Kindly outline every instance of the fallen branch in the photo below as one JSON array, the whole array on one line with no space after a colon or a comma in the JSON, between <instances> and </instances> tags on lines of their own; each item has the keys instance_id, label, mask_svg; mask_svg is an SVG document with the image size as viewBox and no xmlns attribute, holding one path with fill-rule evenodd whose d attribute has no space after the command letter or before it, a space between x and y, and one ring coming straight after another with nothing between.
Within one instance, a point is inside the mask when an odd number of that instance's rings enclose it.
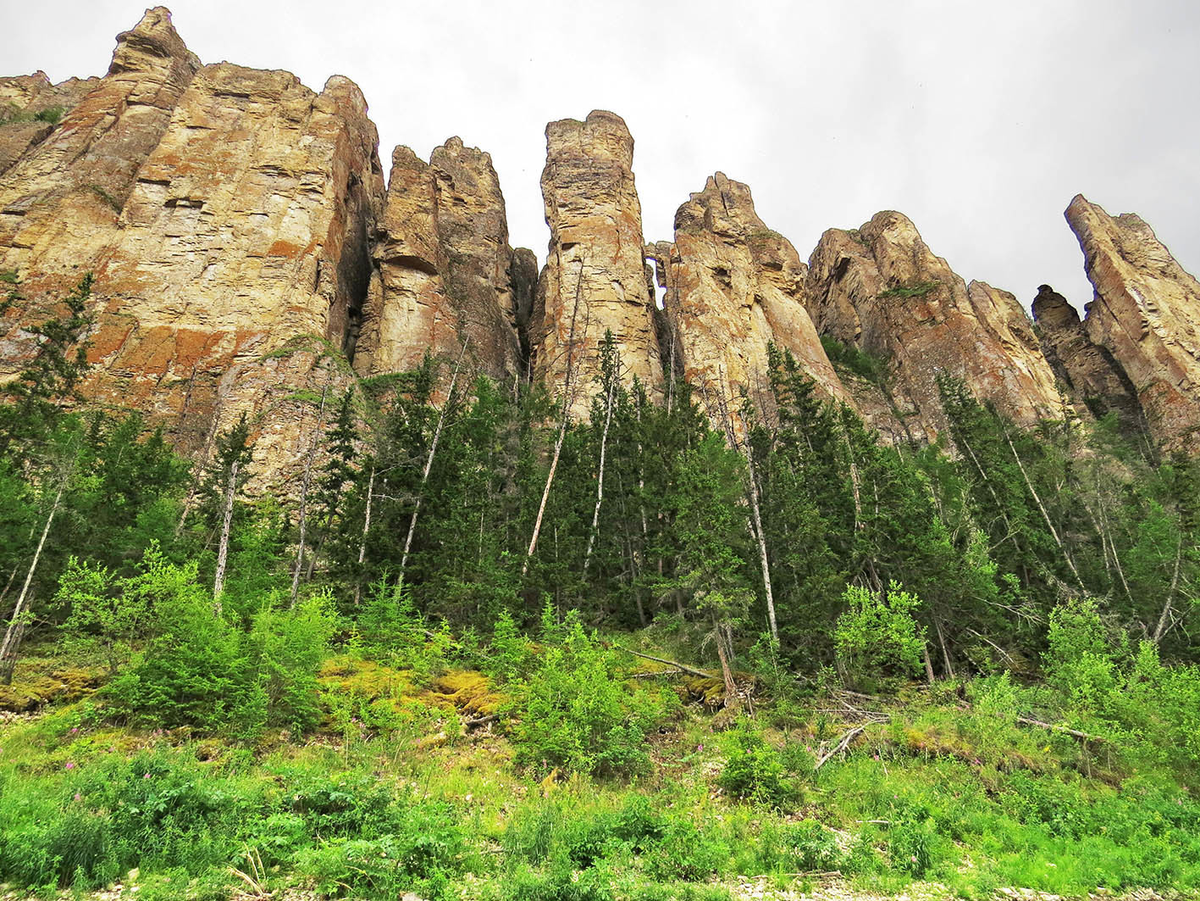
<instances>
[{"instance_id":1,"label":"fallen branch","mask_svg":"<svg viewBox=\"0 0 1200 901\"><path fill-rule=\"evenodd\" d=\"M464 722L464 728L468 731L496 722L500 719L500 714L492 714L469 720Z\"/></svg>"},{"instance_id":2,"label":"fallen branch","mask_svg":"<svg viewBox=\"0 0 1200 901\"><path fill-rule=\"evenodd\" d=\"M700 677L708 679L718 679L716 675L688 666L677 661L661 658L635 651L629 649L614 643L612 647L630 654L637 657L672 666L683 672Z\"/></svg>"},{"instance_id":3,"label":"fallen branch","mask_svg":"<svg viewBox=\"0 0 1200 901\"><path fill-rule=\"evenodd\" d=\"M1048 730L1071 735L1085 741L1094 741L1100 743L1108 743L1109 739L1105 737L1038 720L1024 716L1017 716L1017 722Z\"/></svg>"},{"instance_id":4,"label":"fallen branch","mask_svg":"<svg viewBox=\"0 0 1200 901\"><path fill-rule=\"evenodd\" d=\"M833 750L829 751L816 762L813 769L814 773L820 769L826 762L836 755L846 750L853 739L865 730L867 724L864 723L846 732Z\"/></svg>"}]
</instances>

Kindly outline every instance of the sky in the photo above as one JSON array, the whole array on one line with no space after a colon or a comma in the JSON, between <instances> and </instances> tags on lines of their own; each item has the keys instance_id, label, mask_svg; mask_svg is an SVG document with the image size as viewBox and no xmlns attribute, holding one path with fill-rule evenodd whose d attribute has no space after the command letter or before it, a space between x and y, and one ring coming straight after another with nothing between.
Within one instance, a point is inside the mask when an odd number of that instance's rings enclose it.
<instances>
[{"instance_id":1,"label":"sky","mask_svg":"<svg viewBox=\"0 0 1200 901\"><path fill-rule=\"evenodd\" d=\"M1200 276L1200 3L1190 0L794 0L683 0L575 2L292 0L177 0L170 4L176 29L201 60L292 71L317 91L331 74L346 74L362 88L377 127L385 170L395 144L406 144L424 158L452 134L491 153L504 192L513 245L530 247L544 260L548 238L539 186L547 122L608 108L624 117L635 140L634 166L647 241L670 238L675 210L716 170L751 186L759 216L807 257L827 227L856 228L881 209L897 209L912 218L928 245L961 275L1013 291L1027 308L1040 283L1050 283L1078 307L1092 299L1079 248L1061 214L1076 192L1116 213L1139 212L1187 270ZM105 72L117 33L136 24L146 0L0 0L0 76L44 70L55 81Z\"/></svg>"}]
</instances>

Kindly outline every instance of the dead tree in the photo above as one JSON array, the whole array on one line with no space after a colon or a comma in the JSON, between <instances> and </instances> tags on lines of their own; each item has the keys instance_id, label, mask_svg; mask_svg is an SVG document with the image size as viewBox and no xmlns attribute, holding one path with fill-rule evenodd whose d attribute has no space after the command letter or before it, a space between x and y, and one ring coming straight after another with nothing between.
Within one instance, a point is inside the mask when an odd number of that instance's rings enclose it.
<instances>
[{"instance_id":1,"label":"dead tree","mask_svg":"<svg viewBox=\"0 0 1200 901\"><path fill-rule=\"evenodd\" d=\"M606 397L605 418L600 448L596 498L583 569L583 573L586 577L598 530L600 512L603 499L603 495L607 442L612 416L614 391L617 380L617 371L612 371L609 375Z\"/></svg>"},{"instance_id":2,"label":"dead tree","mask_svg":"<svg viewBox=\"0 0 1200 901\"><path fill-rule=\"evenodd\" d=\"M545 511L570 419L570 411L574 400L575 364L574 358L576 326L582 291L582 279L585 262L581 260L567 342L567 360L561 416L550 467L540 502L530 542L522 568L522 577L526 576L531 559L537 546ZM587 315L585 316L584 338L586 338Z\"/></svg>"},{"instance_id":3,"label":"dead tree","mask_svg":"<svg viewBox=\"0 0 1200 901\"><path fill-rule=\"evenodd\" d=\"M305 552L307 517L307 500L312 468L319 438L322 432L323 421L327 392L331 375L329 373L322 391L316 428L312 436L306 461L301 491L299 518L299 531L297 553L292 577L290 602L293 607L297 599Z\"/></svg>"},{"instance_id":4,"label":"dead tree","mask_svg":"<svg viewBox=\"0 0 1200 901\"><path fill-rule=\"evenodd\" d=\"M424 492L432 467L448 409L453 401L456 382L470 341L469 337L464 343L454 370L446 399L439 414L434 433L423 471L408 529L403 551L400 569L400 579L404 576Z\"/></svg>"},{"instance_id":5,"label":"dead tree","mask_svg":"<svg viewBox=\"0 0 1200 901\"><path fill-rule=\"evenodd\" d=\"M225 493L222 529L219 545L213 592L215 612L220 615L222 611L222 604L221 597L223 593L228 552L228 548L237 483L237 478L240 461L234 460L231 466L229 478Z\"/></svg>"}]
</instances>

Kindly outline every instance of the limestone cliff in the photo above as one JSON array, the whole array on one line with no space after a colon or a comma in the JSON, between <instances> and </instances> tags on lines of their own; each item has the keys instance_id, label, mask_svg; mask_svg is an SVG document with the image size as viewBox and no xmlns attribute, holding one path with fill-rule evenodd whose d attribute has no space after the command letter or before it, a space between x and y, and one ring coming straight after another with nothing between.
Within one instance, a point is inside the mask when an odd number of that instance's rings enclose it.
<instances>
[{"instance_id":1,"label":"limestone cliff","mask_svg":"<svg viewBox=\"0 0 1200 901\"><path fill-rule=\"evenodd\" d=\"M912 222L901 214L887 210L852 232L833 228L823 235L811 258L808 285L809 308L819 332L881 360L886 368L885 391L909 439L932 440L947 427L936 382L939 372L961 379L980 399L991 402L1023 426L1062 415L1063 400L1057 391L1053 372L1043 356L1023 311L1013 295L975 282L970 287L925 245Z\"/></svg>"},{"instance_id":2,"label":"limestone cliff","mask_svg":"<svg viewBox=\"0 0 1200 901\"><path fill-rule=\"evenodd\" d=\"M3 358L10 373L20 366L29 337L21 328L88 270L95 271L95 321L89 354L94 366L84 391L96 402L140 410L162 425L185 452L202 452L214 433L245 410L261 430L255 453L277 472L307 451L307 435L300 427L303 409L327 381L344 388L348 371L336 361L352 337L370 275L367 240L382 189L375 130L356 85L336 75L318 95L288 73L247 69L225 63L199 67L161 9L150 10L135 29L120 36L110 71L51 135L0 178L0 267L19 270L30 302L8 319Z\"/></svg>"},{"instance_id":3,"label":"limestone cliff","mask_svg":"<svg viewBox=\"0 0 1200 901\"><path fill-rule=\"evenodd\" d=\"M490 156L455 137L436 149L426 164L405 146L395 148L386 204L375 238L374 260L378 271L365 312L362 340L354 365L363 375L400 371L418 366L427 351L444 360L457 360L464 347L477 369L502 382L528 374L517 328L523 329L532 303L533 280L528 250L518 254L510 247L504 201Z\"/></svg>"},{"instance_id":4,"label":"limestone cliff","mask_svg":"<svg viewBox=\"0 0 1200 901\"><path fill-rule=\"evenodd\" d=\"M1087 275L1096 291L1084 323L1088 341L1108 352L1128 380L1151 435L1166 449L1200 450L1200 283L1180 266L1152 230L1137 214L1111 215L1079 194L1072 200L1065 215L1083 250Z\"/></svg>"},{"instance_id":5,"label":"limestone cliff","mask_svg":"<svg viewBox=\"0 0 1200 901\"><path fill-rule=\"evenodd\" d=\"M584 122L568 119L550 123L546 129L547 159L541 180L546 219L551 231L547 262L540 281L530 332L535 375L558 389L565 387L569 369L573 374L573 412L584 415L598 374L598 346L608 330L614 335L626 384L636 375L654 398L660 397L663 377L654 310L643 251L641 211L632 173L633 140L623 120L611 112L593 111Z\"/></svg>"},{"instance_id":6,"label":"limestone cliff","mask_svg":"<svg viewBox=\"0 0 1200 901\"><path fill-rule=\"evenodd\" d=\"M807 268L787 239L768 229L756 213L749 188L718 172L675 213L675 243L648 246L646 255L655 259L663 286L666 328L669 337L664 358L672 375L677 372L698 390L698 399L715 419L721 418L721 398L736 411L744 395L760 407L769 407L769 389L766 383L768 344L790 352L826 397L838 402L850 399L826 355L803 302Z\"/></svg>"}]
</instances>

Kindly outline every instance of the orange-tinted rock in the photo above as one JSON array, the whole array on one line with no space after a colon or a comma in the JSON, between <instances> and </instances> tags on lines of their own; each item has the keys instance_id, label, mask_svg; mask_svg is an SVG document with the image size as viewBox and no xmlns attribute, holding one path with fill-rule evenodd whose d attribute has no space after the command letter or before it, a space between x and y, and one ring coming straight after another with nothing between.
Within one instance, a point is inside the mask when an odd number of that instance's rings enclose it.
<instances>
[{"instance_id":1,"label":"orange-tinted rock","mask_svg":"<svg viewBox=\"0 0 1200 901\"><path fill-rule=\"evenodd\" d=\"M619 354L623 379L628 385L635 375L654 397L660 396L663 377L653 305L647 280L639 202L632 172L633 141L623 120L612 112L594 111L583 121L564 119L547 125L547 160L541 180L547 222L551 231L547 262L539 286L531 327L535 374L555 390L563 390L569 368L574 371L573 413L584 415L597 383L600 341L611 330Z\"/></svg>"},{"instance_id":2,"label":"orange-tinted rock","mask_svg":"<svg viewBox=\"0 0 1200 901\"><path fill-rule=\"evenodd\" d=\"M1167 449L1200 450L1200 283L1183 269L1146 223L1134 213L1113 217L1079 194L1070 203L1065 215L1083 250L1087 274L1096 294L1088 306L1085 324L1088 340L1110 353L1132 385L1151 435Z\"/></svg>"},{"instance_id":3,"label":"orange-tinted rock","mask_svg":"<svg viewBox=\"0 0 1200 901\"><path fill-rule=\"evenodd\" d=\"M910 220L898 212L880 212L858 230L829 229L822 237L809 262L809 308L819 332L871 354L886 365L885 393L908 437L923 441L933 440L947 427L936 383L939 372L962 380L979 399L991 402L1022 426L1062 415L1063 402L1055 386L1054 375L1039 348L1024 313L1012 295L975 282L972 289L927 247Z\"/></svg>"},{"instance_id":4,"label":"orange-tinted rock","mask_svg":"<svg viewBox=\"0 0 1200 901\"><path fill-rule=\"evenodd\" d=\"M300 413L328 381L339 392L351 382L340 351L352 349L371 271L367 240L383 191L374 129L357 86L336 75L318 95L287 72L252 70L224 63L201 68L171 27L166 10L155 9L120 40L109 72L50 137L0 177L0 267L19 269L28 303L8 320L10 344L20 344L21 325L35 319L88 269L96 273L90 358L95 363L83 390L94 403L140 410L161 425L184 451L204 453L214 434L247 411L261 434L255 453L267 475L289 469L307 453L308 434ZM18 350L3 360L8 373L20 369L25 355Z\"/></svg>"}]
</instances>

